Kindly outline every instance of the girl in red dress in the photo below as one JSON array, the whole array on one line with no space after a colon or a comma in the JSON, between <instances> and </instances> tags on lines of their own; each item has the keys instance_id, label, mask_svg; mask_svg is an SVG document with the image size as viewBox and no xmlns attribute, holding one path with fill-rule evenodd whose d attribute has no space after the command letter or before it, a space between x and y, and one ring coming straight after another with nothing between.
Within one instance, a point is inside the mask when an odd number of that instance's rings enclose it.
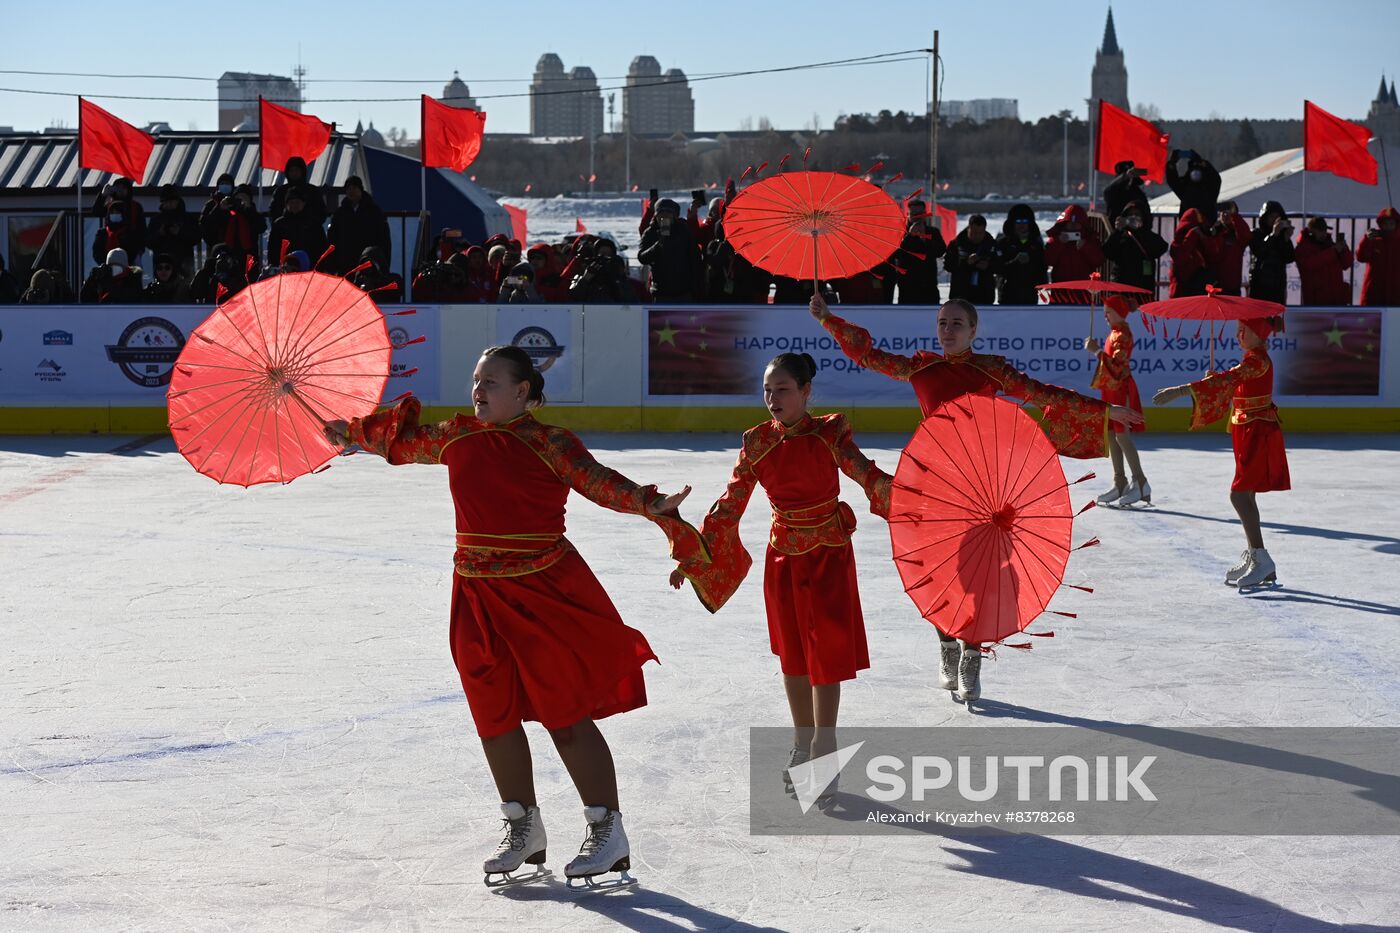
<instances>
[{"instance_id":1,"label":"girl in red dress","mask_svg":"<svg viewBox=\"0 0 1400 933\"><path fill-rule=\"evenodd\" d=\"M773 418L747 431L727 490L706 515L701 532L720 572L692 583L709 611L717 611L741 583L752 562L739 537L739 523L756 485L763 485L772 506L772 522L764 572L764 594L771 650L779 659L794 727L794 745L784 775L791 790L788 769L836 750L835 735L842 683L870 667L851 537L856 524L852 508L839 501L839 470L862 486L876 515L888 517L891 481L856 445L847 419L840 413L812 416L807 410L817 363L809 354L784 353L773 359L764 373L764 400ZM687 575L685 564L671 575L671 586L679 588ZM830 801L836 786L833 780L816 802L821 806Z\"/></svg>"},{"instance_id":2,"label":"girl in red dress","mask_svg":"<svg viewBox=\"0 0 1400 933\"><path fill-rule=\"evenodd\" d=\"M1112 405L1122 405L1141 415L1142 405L1138 389L1129 364L1135 342L1126 317L1136 308L1129 300L1119 295L1112 295L1105 299L1104 316L1110 327L1110 332L1101 348L1097 340L1091 337L1085 339L1084 348L1097 356L1097 367L1090 386L1099 390L1103 400ZM1145 430L1143 423L1128 426L1115 422L1111 426L1109 449L1114 471L1113 488L1096 499L1100 505L1128 506L1138 502L1150 503L1151 489L1142 470L1138 452L1131 435ZM1124 468L1125 458L1132 473L1132 484L1128 484Z\"/></svg>"},{"instance_id":3,"label":"girl in red dress","mask_svg":"<svg viewBox=\"0 0 1400 933\"><path fill-rule=\"evenodd\" d=\"M1239 321L1236 335L1244 355L1238 365L1227 371L1210 375L1193 383L1162 389L1153 396L1154 405L1164 405L1189 394L1194 402L1190 429L1203 428L1228 414L1236 467L1230 499L1241 521L1247 544L1239 564L1227 572L1224 583L1244 590L1276 582L1276 565L1264 547L1256 496L1260 492L1289 490L1290 482L1285 446L1277 409L1272 399L1273 367L1267 349L1267 339L1284 328L1281 316Z\"/></svg>"},{"instance_id":4,"label":"girl in red dress","mask_svg":"<svg viewBox=\"0 0 1400 933\"><path fill-rule=\"evenodd\" d=\"M587 835L579 856L566 866L567 877L588 879L597 874L628 869L630 853L622 824L612 755L594 720L646 705L642 664L656 658L642 633L627 626L584 561L565 537L565 503L571 489L613 510L646 516L666 533L675 556L694 578L703 580L709 557L697 533L676 511L690 488L666 497L597 463L574 434L536 421L529 410L543 403L543 379L527 354L515 346L486 350L475 369L472 394L475 415L459 414L443 423L419 426L420 403L412 397L391 410L326 426L333 442L354 443L394 464L433 463L447 465L457 527L450 633L452 653L502 804L508 830L496 854L484 864L488 886L542 878L547 839L536 803L530 747L522 723L537 720L548 731L584 803ZM528 862L536 872L521 879L508 874Z\"/></svg>"},{"instance_id":5,"label":"girl in red dress","mask_svg":"<svg viewBox=\"0 0 1400 933\"><path fill-rule=\"evenodd\" d=\"M947 402L971 393L989 396L1003 394L1028 401L1043 409L1042 427L1060 454L1078 458L1104 457L1108 423L1113 422L1129 425L1142 423L1142 416L1121 405L1114 405L1031 379L1008 364L1003 357L971 352L979 318L976 307L963 299L952 299L940 307L937 324L943 355L921 350L911 358L876 349L869 332L832 314L823 300L815 296L809 305L812 314L836 340L848 357L862 366L911 384L926 418ZM966 702L980 698L980 646L962 642L946 634L935 625L940 641L940 686Z\"/></svg>"}]
</instances>

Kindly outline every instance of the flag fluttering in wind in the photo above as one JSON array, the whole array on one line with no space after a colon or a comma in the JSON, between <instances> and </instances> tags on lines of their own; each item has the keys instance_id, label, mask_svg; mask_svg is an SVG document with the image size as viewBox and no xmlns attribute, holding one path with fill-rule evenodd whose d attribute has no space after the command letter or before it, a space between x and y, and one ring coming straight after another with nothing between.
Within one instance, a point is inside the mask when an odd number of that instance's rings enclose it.
<instances>
[{"instance_id":1,"label":"flag fluttering in wind","mask_svg":"<svg viewBox=\"0 0 1400 933\"><path fill-rule=\"evenodd\" d=\"M261 98L259 102L260 165L264 168L279 172L283 171L289 158L298 157L309 163L313 161L327 148L333 127L313 115L300 113Z\"/></svg>"},{"instance_id":2,"label":"flag fluttering in wind","mask_svg":"<svg viewBox=\"0 0 1400 933\"><path fill-rule=\"evenodd\" d=\"M478 156L483 141L486 112L471 109L451 107L423 94L422 99L422 164L426 167L445 167L460 172L465 170Z\"/></svg>"},{"instance_id":3,"label":"flag fluttering in wind","mask_svg":"<svg viewBox=\"0 0 1400 933\"><path fill-rule=\"evenodd\" d=\"M1370 185L1378 184L1378 168L1376 159L1369 151L1367 144L1372 135L1367 127L1341 119L1305 100L1304 115L1304 171L1322 171Z\"/></svg>"},{"instance_id":4,"label":"flag fluttering in wind","mask_svg":"<svg viewBox=\"0 0 1400 933\"><path fill-rule=\"evenodd\" d=\"M1114 167L1119 162L1130 161L1137 167L1146 170L1145 178L1158 183L1164 182L1170 137L1148 120L1138 117L1105 101L1100 99L1097 130L1096 167L1101 172L1116 174Z\"/></svg>"},{"instance_id":5,"label":"flag fluttering in wind","mask_svg":"<svg viewBox=\"0 0 1400 933\"><path fill-rule=\"evenodd\" d=\"M142 183L149 160L154 148L154 138L136 127L123 121L94 104L79 97L79 163L81 167L109 172L132 179L138 185Z\"/></svg>"}]
</instances>

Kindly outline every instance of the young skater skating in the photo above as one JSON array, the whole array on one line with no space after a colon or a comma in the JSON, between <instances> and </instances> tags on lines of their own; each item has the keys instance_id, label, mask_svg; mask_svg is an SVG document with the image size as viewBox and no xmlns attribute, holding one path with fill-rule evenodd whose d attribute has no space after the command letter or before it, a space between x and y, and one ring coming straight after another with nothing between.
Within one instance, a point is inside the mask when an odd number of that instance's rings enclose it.
<instances>
[{"instance_id":1,"label":"young skater skating","mask_svg":"<svg viewBox=\"0 0 1400 933\"><path fill-rule=\"evenodd\" d=\"M578 856L566 865L565 876L593 885L595 876L620 871L610 884L629 884L630 850L623 826L612 754L595 720L646 705L642 665L655 657L644 636L624 623L589 567L564 536L565 505L570 489L614 511L645 515L668 535L675 558L708 562L699 534L676 511L690 487L666 497L599 464L573 433L538 422L529 411L543 403L543 378L525 351L509 346L488 348L475 367L472 394L475 415L460 414L441 424L419 426L420 403L414 398L365 418L327 424L332 442L357 444L394 464L439 463L447 466L457 528L450 634L452 652L500 799L507 830L497 852L483 864L488 886L535 880L545 875L546 833L537 805L530 748L522 721L539 721L549 733L585 805L586 836ZM525 864L536 866L534 873L518 878L510 874ZM702 567L690 564L691 577L703 577Z\"/></svg>"},{"instance_id":2,"label":"young skater skating","mask_svg":"<svg viewBox=\"0 0 1400 933\"><path fill-rule=\"evenodd\" d=\"M1129 300L1117 295L1105 298L1103 314L1111 330L1102 345L1093 337L1086 338L1084 344L1086 350L1096 355L1097 367L1090 386L1099 390L1103 401L1113 405L1122 405L1141 415L1142 405L1138 389L1129 366L1134 344L1133 335L1126 317L1136 308ZM1121 507L1151 502L1151 490L1142 468L1132 434L1145 430L1145 424L1124 425L1113 421L1109 438L1109 452L1114 472L1112 488L1097 498L1099 504ZM1124 467L1125 459L1132 475L1131 485L1127 479Z\"/></svg>"},{"instance_id":3,"label":"young skater skating","mask_svg":"<svg viewBox=\"0 0 1400 933\"><path fill-rule=\"evenodd\" d=\"M1111 422L1127 425L1141 424L1142 416L1126 407L1092 399L1061 387L1039 383L1010 366L1003 357L971 352L979 320L976 306L957 298L941 305L936 325L943 355L922 350L911 358L876 349L868 331L832 314L824 301L816 296L810 303L811 313L838 342L846 355L864 367L911 383L926 418L946 403L967 394L994 395L1003 394L1031 402L1042 409L1044 431L1061 455L1079 458L1104 457L1107 426ZM940 640L940 686L967 703L980 697L981 646L958 641L935 626Z\"/></svg>"},{"instance_id":4,"label":"young skater skating","mask_svg":"<svg viewBox=\"0 0 1400 933\"><path fill-rule=\"evenodd\" d=\"M1224 584L1238 587L1241 591L1276 583L1276 564L1264 547L1256 493L1291 489L1283 434L1277 408L1272 399L1273 367L1267 348L1267 337L1283 330L1283 317L1269 317L1238 322L1237 338L1244 355L1237 366L1189 384L1165 388L1154 394L1154 405L1165 405L1189 394L1194 402L1190 429L1203 428L1228 414L1236 468L1229 498L1242 523L1247 545L1238 564L1226 572Z\"/></svg>"},{"instance_id":5,"label":"young skater skating","mask_svg":"<svg viewBox=\"0 0 1400 933\"><path fill-rule=\"evenodd\" d=\"M892 480L857 447L844 414L810 415L807 409L817 364L809 354L783 353L771 361L764 374L764 400L772 418L746 431L727 490L706 515L701 531L717 566L729 571L721 587L696 584L696 591L713 612L735 591L752 563L739 538L739 523L756 485L763 485L772 506L772 521L764 571L764 594L771 650L778 656L794 728L794 744L783 777L791 792L789 769L836 750L835 736L842 684L870 666L851 539L856 517L849 506L839 501L839 470L862 486L876 515L887 518ZM834 780L816 802L825 807L837 789ZM671 573L671 584L678 589L686 577L684 566Z\"/></svg>"}]
</instances>

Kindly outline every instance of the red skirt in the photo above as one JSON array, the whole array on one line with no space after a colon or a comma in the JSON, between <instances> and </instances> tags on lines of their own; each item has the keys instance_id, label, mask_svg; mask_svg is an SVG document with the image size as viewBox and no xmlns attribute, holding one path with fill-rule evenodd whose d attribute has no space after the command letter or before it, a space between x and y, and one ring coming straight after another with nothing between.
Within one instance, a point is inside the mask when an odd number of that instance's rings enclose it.
<instances>
[{"instance_id":1,"label":"red skirt","mask_svg":"<svg viewBox=\"0 0 1400 933\"><path fill-rule=\"evenodd\" d=\"M857 584L854 554L849 542L840 547L819 546L801 555L788 555L768 547L765 569L764 590L771 649L779 658L784 675L808 676L813 684L822 685L855 679L857 671L870 668L866 637Z\"/></svg>"},{"instance_id":2,"label":"red skirt","mask_svg":"<svg viewBox=\"0 0 1400 933\"><path fill-rule=\"evenodd\" d=\"M647 705L642 665L656 658L643 634L625 625L605 591L580 555L573 551L545 570L515 577L466 577L455 573L450 626L451 649L479 736L488 738L508 733L525 721L539 721L546 729L560 729L587 718L598 719Z\"/></svg>"},{"instance_id":3,"label":"red skirt","mask_svg":"<svg viewBox=\"0 0 1400 933\"><path fill-rule=\"evenodd\" d=\"M1283 433L1277 421L1253 420L1243 424L1231 426L1232 443L1236 462L1236 470L1230 491L1268 492L1289 490L1291 486Z\"/></svg>"},{"instance_id":4,"label":"red skirt","mask_svg":"<svg viewBox=\"0 0 1400 933\"><path fill-rule=\"evenodd\" d=\"M1111 405L1122 405L1137 413L1142 414L1143 410L1138 388L1134 379L1129 377L1124 388L1112 389L1101 389L1101 396L1103 401ZM1140 433L1145 431L1145 424L1135 425L1129 428L1115 421L1109 421L1110 430L1116 433L1127 431L1134 433Z\"/></svg>"}]
</instances>

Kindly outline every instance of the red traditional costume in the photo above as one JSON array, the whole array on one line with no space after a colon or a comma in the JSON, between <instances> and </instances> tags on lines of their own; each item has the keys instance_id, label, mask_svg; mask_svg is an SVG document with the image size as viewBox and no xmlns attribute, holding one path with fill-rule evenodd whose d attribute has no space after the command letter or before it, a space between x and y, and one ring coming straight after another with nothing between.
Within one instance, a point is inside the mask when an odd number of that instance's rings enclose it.
<instances>
[{"instance_id":1,"label":"red traditional costume","mask_svg":"<svg viewBox=\"0 0 1400 933\"><path fill-rule=\"evenodd\" d=\"M1191 430L1202 428L1229 414L1236 470L1230 491L1263 492L1291 489L1285 446L1277 408L1272 399L1273 369L1265 344L1244 352L1241 362L1230 370L1212 374L1189 385L1193 401ZM1245 321L1262 337L1267 338L1271 331L1269 324L1263 321Z\"/></svg>"},{"instance_id":2,"label":"red traditional costume","mask_svg":"<svg viewBox=\"0 0 1400 933\"><path fill-rule=\"evenodd\" d=\"M540 721L549 730L641 707L647 703L641 665L656 658L643 635L625 624L585 562L565 537L565 503L571 487L592 501L617 511L644 515L666 532L674 556L694 579L703 579L710 560L697 531L677 516L648 514L646 506L658 497L654 486L640 486L598 463L572 432L543 424L527 413L506 424L490 424L462 413L441 424L419 426L420 402L411 397L395 408L349 422L349 440L395 464L440 463L447 466L457 528L450 634L452 651L479 735L485 739L512 731L524 720Z\"/></svg>"},{"instance_id":3,"label":"red traditional costume","mask_svg":"<svg viewBox=\"0 0 1400 933\"><path fill-rule=\"evenodd\" d=\"M1110 405L1122 405L1142 415L1143 410L1138 388L1132 375L1129 363L1133 351L1134 341L1131 330L1126 323L1113 325L1102 347L1097 354L1098 364L1090 386L1099 390L1103 401ZM1127 428L1116 422L1109 422L1113 432L1143 432L1146 425L1140 424Z\"/></svg>"},{"instance_id":4,"label":"red traditional costume","mask_svg":"<svg viewBox=\"0 0 1400 933\"><path fill-rule=\"evenodd\" d=\"M701 531L714 558L714 570L707 580L691 580L708 609L717 610L740 585L752 562L739 537L739 523L756 483L763 485L772 505L772 522L764 572L764 592L771 646L784 674L808 676L813 684L829 684L851 679L870 666L850 536L857 524L851 506L839 501L839 470L863 486L874 514L888 517L891 479L861 452L844 415L832 414L817 417L807 416L790 428L773 419L745 432L739 457L724 495L712 506Z\"/></svg>"},{"instance_id":5,"label":"red traditional costume","mask_svg":"<svg viewBox=\"0 0 1400 933\"><path fill-rule=\"evenodd\" d=\"M1060 454L1076 458L1105 457L1109 405L1063 388L1038 382L1010 366L1003 357L967 352L950 357L922 350L913 357L905 357L874 348L870 334L866 330L831 314L822 323L849 357L862 366L911 383L926 418L945 403L969 393L990 396L1004 394L1030 402L1043 409L1042 427Z\"/></svg>"}]
</instances>

